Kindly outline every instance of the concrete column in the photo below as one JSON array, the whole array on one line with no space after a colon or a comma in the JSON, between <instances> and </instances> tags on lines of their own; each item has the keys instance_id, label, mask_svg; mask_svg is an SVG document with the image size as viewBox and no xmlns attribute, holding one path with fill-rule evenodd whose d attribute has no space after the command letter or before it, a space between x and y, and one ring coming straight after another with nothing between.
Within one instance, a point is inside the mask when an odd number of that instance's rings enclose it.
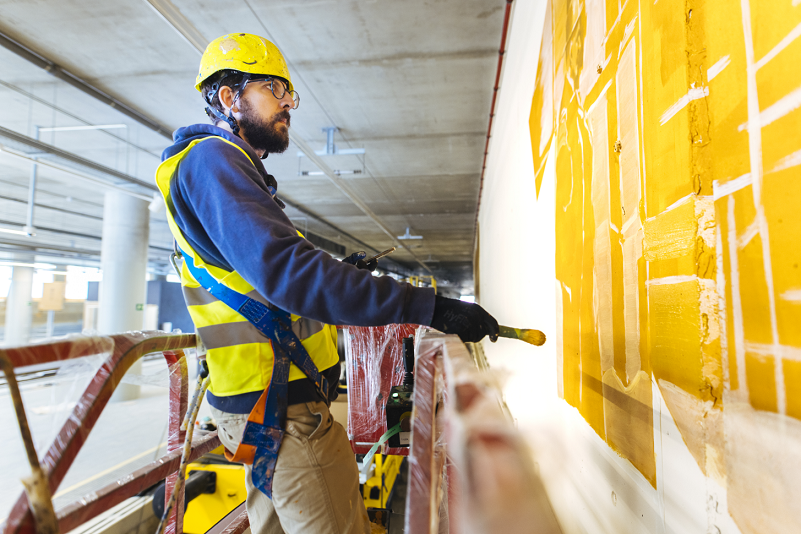
<instances>
[{"instance_id":1,"label":"concrete column","mask_svg":"<svg viewBox=\"0 0 801 534\"><path fill-rule=\"evenodd\" d=\"M34 268L26 266L14 266L12 272L12 280L6 304L4 346L9 347L23 345L28 343L31 329L33 310L31 297ZM33 263L34 257L27 255L17 255L14 262L27 263Z\"/></svg>"},{"instance_id":2,"label":"concrete column","mask_svg":"<svg viewBox=\"0 0 801 534\"><path fill-rule=\"evenodd\" d=\"M142 329L146 299L146 275L149 231L149 217L148 202L120 192L109 192L105 194L102 239L101 258L102 280L100 284L98 330L101 335L113 334ZM115 391L112 401L133 400L139 396L140 385L121 384ZM141 372L141 360L130 371Z\"/></svg>"}]
</instances>

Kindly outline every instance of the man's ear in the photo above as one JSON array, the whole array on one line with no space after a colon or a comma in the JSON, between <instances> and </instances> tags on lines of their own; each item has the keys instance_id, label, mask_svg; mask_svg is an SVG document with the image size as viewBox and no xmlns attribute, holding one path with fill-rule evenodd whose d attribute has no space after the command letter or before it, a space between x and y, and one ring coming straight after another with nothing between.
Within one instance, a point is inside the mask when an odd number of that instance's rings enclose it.
<instances>
[{"instance_id":1,"label":"man's ear","mask_svg":"<svg viewBox=\"0 0 801 534\"><path fill-rule=\"evenodd\" d=\"M232 105L235 95L234 91L231 87L223 85L225 86L220 87L218 94L221 103L225 110L225 114L228 115L231 110ZM238 108L233 111L238 112Z\"/></svg>"}]
</instances>

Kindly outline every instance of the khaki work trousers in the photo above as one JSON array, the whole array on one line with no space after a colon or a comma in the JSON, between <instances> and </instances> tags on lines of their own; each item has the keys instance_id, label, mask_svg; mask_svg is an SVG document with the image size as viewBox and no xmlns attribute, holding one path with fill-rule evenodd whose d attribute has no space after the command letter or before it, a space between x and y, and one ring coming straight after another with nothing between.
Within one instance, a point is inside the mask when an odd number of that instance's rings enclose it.
<instances>
[{"instance_id":1,"label":"khaki work trousers","mask_svg":"<svg viewBox=\"0 0 801 534\"><path fill-rule=\"evenodd\" d=\"M252 534L349 534L353 533L370 534L371 527L362 496L359 491L358 468L344 428L334 420L325 402L312 402L288 406L287 427L279 452L272 486L273 501L252 485L250 465L246 466L247 509ZM211 407L211 412L217 423L219 439L230 452L235 451L241 440L248 415L226 413Z\"/></svg>"}]
</instances>

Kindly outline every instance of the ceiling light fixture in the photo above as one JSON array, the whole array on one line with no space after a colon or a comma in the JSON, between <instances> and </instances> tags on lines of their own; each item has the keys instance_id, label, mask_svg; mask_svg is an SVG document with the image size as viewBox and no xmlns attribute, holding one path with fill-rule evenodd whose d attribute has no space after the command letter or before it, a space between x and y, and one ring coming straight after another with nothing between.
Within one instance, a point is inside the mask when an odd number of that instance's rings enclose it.
<instances>
[{"instance_id":1,"label":"ceiling light fixture","mask_svg":"<svg viewBox=\"0 0 801 534\"><path fill-rule=\"evenodd\" d=\"M23 267L31 267L36 269L47 270L50 272L49 270L57 268L54 264L38 263L13 262L5 261L0 261L0 266Z\"/></svg>"},{"instance_id":2,"label":"ceiling light fixture","mask_svg":"<svg viewBox=\"0 0 801 534\"><path fill-rule=\"evenodd\" d=\"M403 240L414 240L423 239L423 236L419 235L412 235L410 232L410 227L406 227L406 233L402 236L397 236L398 239Z\"/></svg>"},{"instance_id":3,"label":"ceiling light fixture","mask_svg":"<svg viewBox=\"0 0 801 534\"><path fill-rule=\"evenodd\" d=\"M0 232L5 233L7 233L17 235L29 236L29 235L26 231L22 230L17 230L2 228L0 228Z\"/></svg>"},{"instance_id":4,"label":"ceiling light fixture","mask_svg":"<svg viewBox=\"0 0 801 534\"><path fill-rule=\"evenodd\" d=\"M127 128L127 124L106 124L104 125L90 125L72 126L50 127L40 127L38 132L51 132L72 131L116 129Z\"/></svg>"},{"instance_id":5,"label":"ceiling light fixture","mask_svg":"<svg viewBox=\"0 0 801 534\"><path fill-rule=\"evenodd\" d=\"M338 176L340 175L355 174L360 174L363 172L359 169L354 170L333 170L333 173ZM301 171L298 175L305 176L319 176L326 174L322 171Z\"/></svg>"}]
</instances>

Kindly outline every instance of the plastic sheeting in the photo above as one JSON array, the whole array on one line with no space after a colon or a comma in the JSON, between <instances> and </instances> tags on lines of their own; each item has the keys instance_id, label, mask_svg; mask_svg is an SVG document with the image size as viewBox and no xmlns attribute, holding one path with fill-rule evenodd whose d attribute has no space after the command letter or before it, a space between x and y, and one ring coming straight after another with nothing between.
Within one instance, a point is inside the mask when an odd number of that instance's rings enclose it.
<instances>
[{"instance_id":1,"label":"plastic sheeting","mask_svg":"<svg viewBox=\"0 0 801 534\"><path fill-rule=\"evenodd\" d=\"M106 337L70 336L24 347L0 350L0 355L18 370L22 367L64 361L56 377L56 382L65 386L63 399L58 403L72 408L55 412L65 412L63 424L44 455L39 448L40 464L49 477L51 489L55 490L60 484L116 387L132 364L145 355L156 352L165 352L164 357L169 364L157 382L169 386L171 424L168 439L171 450L180 446L183 436L178 427L185 409L188 377L184 349L191 348L195 340L195 335L171 335L158 332L130 332ZM17 532L30 518L25 496L21 496L13 508L6 523L6 533ZM79 398L74 400L75 392L84 389Z\"/></svg>"},{"instance_id":2,"label":"plastic sheeting","mask_svg":"<svg viewBox=\"0 0 801 534\"><path fill-rule=\"evenodd\" d=\"M443 369L444 344L448 341L463 346L457 336L447 336L425 332L416 345L414 404L411 445L410 449L406 511L406 533L449 533L448 502L448 487L445 466L447 458L444 429L445 425L444 414L440 407L448 402Z\"/></svg>"},{"instance_id":3,"label":"plastic sheeting","mask_svg":"<svg viewBox=\"0 0 801 534\"><path fill-rule=\"evenodd\" d=\"M348 432L354 452L358 454L366 454L370 448L387 430L385 408L390 389L394 386L403 383L404 372L402 339L416 334L417 325L396 325L377 327L347 327L340 332L346 339L346 372L348 387ZM405 447L387 449L386 454L409 455L409 449Z\"/></svg>"},{"instance_id":4,"label":"plastic sheeting","mask_svg":"<svg viewBox=\"0 0 801 534\"><path fill-rule=\"evenodd\" d=\"M543 486L533 464L532 454L505 407L500 379L491 369L479 369L467 348L457 337L426 333L418 342L411 455L409 459L409 482L406 507L406 534L461 532L469 534L487 533L510 534L536 532L547 534L561 533Z\"/></svg>"}]
</instances>

